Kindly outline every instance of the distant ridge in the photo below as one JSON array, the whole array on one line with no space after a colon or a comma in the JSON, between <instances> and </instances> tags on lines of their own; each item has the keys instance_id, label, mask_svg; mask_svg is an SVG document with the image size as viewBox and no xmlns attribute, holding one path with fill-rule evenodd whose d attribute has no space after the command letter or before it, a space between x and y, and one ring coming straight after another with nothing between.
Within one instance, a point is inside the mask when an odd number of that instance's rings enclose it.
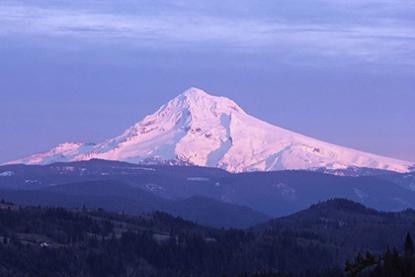
<instances>
[{"instance_id":1,"label":"distant ridge","mask_svg":"<svg viewBox=\"0 0 415 277\"><path fill-rule=\"evenodd\" d=\"M224 202L206 197L199 196L195 196L180 200L166 199L144 190L140 188L130 186L122 182L111 180L101 180L99 181L89 181L63 184L51 186L34 190L0 190L0 199L7 199L17 204L24 205L34 205L53 206L71 208L79 208L83 207L94 208L102 208L109 211L137 214L145 212L150 212L161 211L208 226L220 228L245 228L269 220L271 217L247 207Z\"/></svg>"}]
</instances>

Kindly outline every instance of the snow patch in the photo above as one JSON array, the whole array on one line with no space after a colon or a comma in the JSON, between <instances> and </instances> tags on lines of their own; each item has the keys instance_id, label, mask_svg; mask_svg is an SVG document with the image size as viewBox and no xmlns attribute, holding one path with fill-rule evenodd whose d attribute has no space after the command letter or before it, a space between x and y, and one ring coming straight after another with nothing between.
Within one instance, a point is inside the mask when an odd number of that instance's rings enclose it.
<instances>
[{"instance_id":1,"label":"snow patch","mask_svg":"<svg viewBox=\"0 0 415 277\"><path fill-rule=\"evenodd\" d=\"M281 195L286 196L292 197L295 196L296 190L288 185L283 183L279 183L277 184L273 184L272 186L280 191Z\"/></svg>"},{"instance_id":2,"label":"snow patch","mask_svg":"<svg viewBox=\"0 0 415 277\"><path fill-rule=\"evenodd\" d=\"M144 187L147 190L151 192L160 192L165 191L165 188L159 185L151 183L147 183L149 184L145 184Z\"/></svg>"},{"instance_id":3,"label":"snow patch","mask_svg":"<svg viewBox=\"0 0 415 277\"><path fill-rule=\"evenodd\" d=\"M70 172L73 172L77 169L75 167L71 166L63 166L65 167L61 167L61 171L62 170Z\"/></svg>"},{"instance_id":4,"label":"snow patch","mask_svg":"<svg viewBox=\"0 0 415 277\"><path fill-rule=\"evenodd\" d=\"M153 168L139 167L134 168L138 170L152 171L156 171L157 170Z\"/></svg>"},{"instance_id":5,"label":"snow patch","mask_svg":"<svg viewBox=\"0 0 415 277\"><path fill-rule=\"evenodd\" d=\"M187 180L189 181L204 182L208 181L211 179L204 177L188 177Z\"/></svg>"},{"instance_id":6,"label":"snow patch","mask_svg":"<svg viewBox=\"0 0 415 277\"><path fill-rule=\"evenodd\" d=\"M363 191L357 188L353 188L353 190L357 197L361 199L362 200L369 197L368 196L364 191Z\"/></svg>"},{"instance_id":7,"label":"snow patch","mask_svg":"<svg viewBox=\"0 0 415 277\"><path fill-rule=\"evenodd\" d=\"M0 172L0 177L9 177L14 175L15 173L12 171L5 171L1 173Z\"/></svg>"},{"instance_id":8,"label":"snow patch","mask_svg":"<svg viewBox=\"0 0 415 277\"><path fill-rule=\"evenodd\" d=\"M38 180L32 180L29 179L25 180L25 183L28 184L40 184L42 183Z\"/></svg>"}]
</instances>

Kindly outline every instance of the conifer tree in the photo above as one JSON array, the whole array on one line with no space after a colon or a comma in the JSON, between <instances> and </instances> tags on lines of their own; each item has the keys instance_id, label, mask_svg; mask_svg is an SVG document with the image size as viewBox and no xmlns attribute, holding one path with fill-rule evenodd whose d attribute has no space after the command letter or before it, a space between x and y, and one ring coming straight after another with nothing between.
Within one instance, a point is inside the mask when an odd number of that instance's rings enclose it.
<instances>
[{"instance_id":1,"label":"conifer tree","mask_svg":"<svg viewBox=\"0 0 415 277\"><path fill-rule=\"evenodd\" d=\"M406 257L407 256L413 256L414 254L414 246L413 241L409 233L408 232L405 241L404 248Z\"/></svg>"}]
</instances>

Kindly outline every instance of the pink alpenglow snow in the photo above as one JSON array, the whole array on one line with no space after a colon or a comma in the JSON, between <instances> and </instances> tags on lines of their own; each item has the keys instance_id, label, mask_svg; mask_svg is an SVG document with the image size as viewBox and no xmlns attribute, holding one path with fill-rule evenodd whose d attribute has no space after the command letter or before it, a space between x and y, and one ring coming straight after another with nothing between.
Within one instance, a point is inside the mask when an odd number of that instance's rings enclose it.
<instances>
[{"instance_id":1,"label":"pink alpenglow snow","mask_svg":"<svg viewBox=\"0 0 415 277\"><path fill-rule=\"evenodd\" d=\"M149 115L128 129L121 135L98 144L72 143L64 143L47 152L33 155L10 163L38 164L46 164L57 162L88 160L92 158L125 161L135 163L167 163L188 164L222 168L232 172L257 171L266 171L290 169L314 169L318 168L337 169L345 169L351 167L359 167L390 170L400 172L407 172L415 163L380 156L328 143L277 127L249 115L233 101L224 97L212 96L197 88L190 88L161 107L153 114Z\"/></svg>"}]
</instances>

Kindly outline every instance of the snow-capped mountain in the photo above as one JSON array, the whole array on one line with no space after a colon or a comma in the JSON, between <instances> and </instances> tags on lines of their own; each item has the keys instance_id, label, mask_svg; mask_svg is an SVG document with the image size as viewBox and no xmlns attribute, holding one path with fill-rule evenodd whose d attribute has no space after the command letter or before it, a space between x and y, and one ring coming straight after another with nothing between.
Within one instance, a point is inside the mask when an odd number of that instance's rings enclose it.
<instances>
[{"instance_id":1,"label":"snow-capped mountain","mask_svg":"<svg viewBox=\"0 0 415 277\"><path fill-rule=\"evenodd\" d=\"M232 172L255 171L265 171L289 169L314 169L318 168L341 169L352 167L362 167L407 172L415 163L380 156L320 141L267 123L249 115L233 101L224 97L212 96L197 88L190 88L164 105L153 114L146 117L128 129L121 135L98 144L74 143L67 143L61 144L49 151L18 160L10 163L39 164L94 159L92 158L126 161L136 163L151 163L160 162L165 163L188 164L222 168Z\"/></svg>"}]
</instances>

